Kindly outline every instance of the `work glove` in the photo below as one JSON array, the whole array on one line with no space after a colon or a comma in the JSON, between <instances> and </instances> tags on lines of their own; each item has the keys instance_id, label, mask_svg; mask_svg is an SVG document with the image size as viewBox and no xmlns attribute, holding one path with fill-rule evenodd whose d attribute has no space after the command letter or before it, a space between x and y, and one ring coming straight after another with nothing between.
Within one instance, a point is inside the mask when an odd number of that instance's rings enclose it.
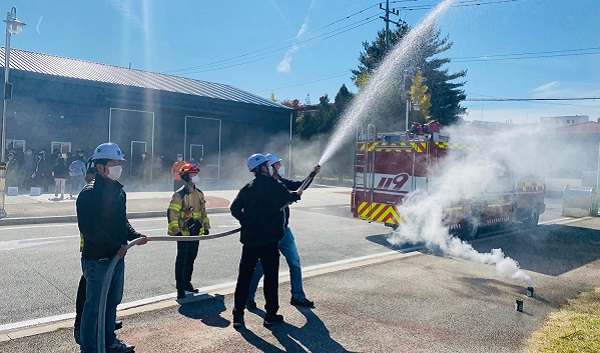
<instances>
[{"instance_id":1,"label":"work glove","mask_svg":"<svg viewBox=\"0 0 600 353\"><path fill-rule=\"evenodd\" d=\"M190 233L190 235L200 235L200 231L202 227L202 224L197 220L193 220L188 221L188 229ZM191 223L190 225L190 221L192 221Z\"/></svg>"},{"instance_id":2,"label":"work glove","mask_svg":"<svg viewBox=\"0 0 600 353\"><path fill-rule=\"evenodd\" d=\"M203 235L209 235L209 230L210 229L206 228L205 227Z\"/></svg>"}]
</instances>

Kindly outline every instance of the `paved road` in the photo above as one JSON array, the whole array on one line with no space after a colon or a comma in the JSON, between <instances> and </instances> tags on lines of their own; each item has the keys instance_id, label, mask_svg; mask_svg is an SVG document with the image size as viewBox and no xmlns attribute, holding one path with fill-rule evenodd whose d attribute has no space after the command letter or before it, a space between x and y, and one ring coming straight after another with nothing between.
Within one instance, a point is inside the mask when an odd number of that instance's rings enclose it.
<instances>
[{"instance_id":1,"label":"paved road","mask_svg":"<svg viewBox=\"0 0 600 353\"><path fill-rule=\"evenodd\" d=\"M326 269L306 271L305 285L316 302L315 310L297 309L282 301L281 312L286 318L286 323L268 330L261 326L261 310L246 315L247 328L238 332L231 328L231 286L210 291L194 301L180 306L172 300L154 305L150 311L123 311L125 326L118 336L135 345L138 352L355 352L405 352L522 353L529 336L542 324L545 317L583 290L589 290L600 284L600 218L571 221L565 224L544 225L524 232L487 237L472 242L482 252L501 245L533 278L536 292L535 298L525 298L525 286L519 281L500 277L491 266L426 253L396 254L382 259L384 263L364 262ZM69 327L72 323L67 321L62 324L66 329L20 338L27 332L11 334L11 340L0 340L0 351L13 353L64 352L77 351ZM515 298L524 300L524 313L516 312L514 308ZM284 282L279 289L283 299L290 285ZM258 305L264 303L259 296Z\"/></svg>"}]
</instances>

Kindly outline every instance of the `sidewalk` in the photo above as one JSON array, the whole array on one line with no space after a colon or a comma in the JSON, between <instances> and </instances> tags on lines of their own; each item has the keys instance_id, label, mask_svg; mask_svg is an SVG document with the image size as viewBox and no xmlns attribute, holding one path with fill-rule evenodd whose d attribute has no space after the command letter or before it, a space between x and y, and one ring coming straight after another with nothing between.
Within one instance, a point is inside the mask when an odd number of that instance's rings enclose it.
<instances>
[{"instance_id":1,"label":"sidewalk","mask_svg":"<svg viewBox=\"0 0 600 353\"><path fill-rule=\"evenodd\" d=\"M55 222L76 222L76 209L75 204L76 198L68 198L64 199L56 198L53 193L48 192L38 196L32 196L25 194L6 197L5 208L8 216L0 221L0 225L12 225L33 224ZM145 188L137 188L124 185L127 193L127 206L128 218L164 217L173 192L169 190L170 185L152 185ZM206 182L202 189L206 196L208 212L228 212L228 206L245 182L241 180L226 180L218 182L214 181Z\"/></svg>"}]
</instances>

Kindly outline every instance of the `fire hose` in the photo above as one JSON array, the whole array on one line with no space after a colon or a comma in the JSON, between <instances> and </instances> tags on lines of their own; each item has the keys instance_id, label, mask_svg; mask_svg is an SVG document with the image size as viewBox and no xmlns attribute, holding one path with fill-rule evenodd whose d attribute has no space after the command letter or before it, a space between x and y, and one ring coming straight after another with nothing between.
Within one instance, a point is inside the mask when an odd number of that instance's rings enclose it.
<instances>
[{"instance_id":1,"label":"fire hose","mask_svg":"<svg viewBox=\"0 0 600 353\"><path fill-rule=\"evenodd\" d=\"M107 269L104 279L100 296L99 310L97 324L97 341L98 353L105 353L105 315L108 291L113 276L113 272L120 257L117 253L112 259ZM215 239L227 236L239 232L242 228L238 228L221 233L211 235L193 236L162 236L146 237L147 241L195 241ZM314 179L317 173L318 172L312 171L304 180L298 190L304 191ZM142 241L144 238L138 238L133 240L126 245L127 250Z\"/></svg>"},{"instance_id":2,"label":"fire hose","mask_svg":"<svg viewBox=\"0 0 600 353\"><path fill-rule=\"evenodd\" d=\"M117 253L112 259L107 269L104 279L100 296L99 309L97 321L97 343L98 353L105 353L105 317L107 298L110 285L117 262L121 259ZM239 232L242 228L237 228L232 230L212 235L192 236L162 236L146 237L147 241L195 241L215 239L227 236ZM139 244L144 238L136 238L127 244L126 247L128 249L135 245Z\"/></svg>"}]
</instances>

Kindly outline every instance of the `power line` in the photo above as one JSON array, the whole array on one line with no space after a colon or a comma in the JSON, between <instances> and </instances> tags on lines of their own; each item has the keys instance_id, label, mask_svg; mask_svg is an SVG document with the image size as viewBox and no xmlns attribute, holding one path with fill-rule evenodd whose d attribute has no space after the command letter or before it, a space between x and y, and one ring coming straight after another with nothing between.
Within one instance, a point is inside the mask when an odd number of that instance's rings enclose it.
<instances>
[{"instance_id":1,"label":"power line","mask_svg":"<svg viewBox=\"0 0 600 353\"><path fill-rule=\"evenodd\" d=\"M575 101L596 100L600 100L600 97L577 97L575 98L495 98L473 99L465 99L464 102L494 102L521 101L525 102L536 101Z\"/></svg>"}]
</instances>

